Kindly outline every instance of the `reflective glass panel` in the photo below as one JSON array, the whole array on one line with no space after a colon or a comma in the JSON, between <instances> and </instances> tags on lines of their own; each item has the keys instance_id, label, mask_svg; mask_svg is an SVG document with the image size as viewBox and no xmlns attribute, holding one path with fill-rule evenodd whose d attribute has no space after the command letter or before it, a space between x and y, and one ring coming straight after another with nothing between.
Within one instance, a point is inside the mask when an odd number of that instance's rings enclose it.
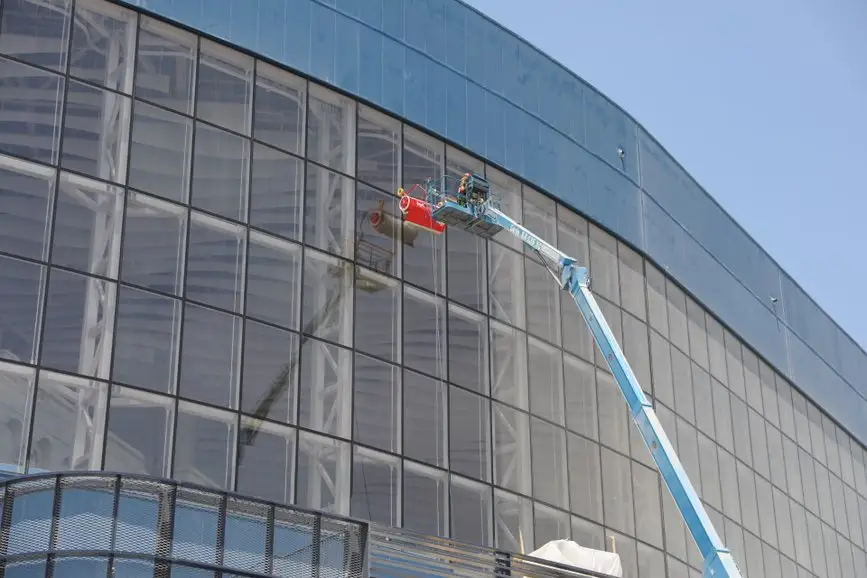
<instances>
[{"instance_id":1,"label":"reflective glass panel","mask_svg":"<svg viewBox=\"0 0 867 578\"><path fill-rule=\"evenodd\" d=\"M0 53L6 54L28 63L63 72L66 64L72 9L72 0L5 0L0 27Z\"/></svg>"},{"instance_id":2,"label":"reflective glass panel","mask_svg":"<svg viewBox=\"0 0 867 578\"><path fill-rule=\"evenodd\" d=\"M45 163L56 164L59 156L59 130L65 82L61 76L0 57L0 110L3 114L0 118L0 152L7 153ZM0 38L0 42L9 41L10 34L4 33ZM5 23L9 17L3 17Z\"/></svg>"},{"instance_id":3,"label":"reflective glass panel","mask_svg":"<svg viewBox=\"0 0 867 578\"><path fill-rule=\"evenodd\" d=\"M247 217L248 192L250 157L250 142L246 139L198 121L195 126L193 168L191 192L191 202L193 206L237 221L245 221Z\"/></svg>"},{"instance_id":4,"label":"reflective glass panel","mask_svg":"<svg viewBox=\"0 0 867 578\"><path fill-rule=\"evenodd\" d=\"M298 155L304 154L305 118L307 83L302 79L270 64L259 61L256 66L256 79L253 121L253 135L256 139Z\"/></svg>"},{"instance_id":5,"label":"reflective glass panel","mask_svg":"<svg viewBox=\"0 0 867 578\"><path fill-rule=\"evenodd\" d=\"M129 157L129 186L177 202L186 202L188 198L192 153L193 121L178 114L141 102L136 102L133 113L132 129Z\"/></svg>"},{"instance_id":6,"label":"reflective glass panel","mask_svg":"<svg viewBox=\"0 0 867 578\"><path fill-rule=\"evenodd\" d=\"M0 296L0 359L32 363L36 361L39 329L41 302L46 270L43 266L0 255Z\"/></svg>"},{"instance_id":7,"label":"reflective glass panel","mask_svg":"<svg viewBox=\"0 0 867 578\"><path fill-rule=\"evenodd\" d=\"M197 40L195 35L151 18L141 16L138 40L135 84L136 96L181 113L192 115L193 109L193 91L197 57Z\"/></svg>"},{"instance_id":8,"label":"reflective glass panel","mask_svg":"<svg viewBox=\"0 0 867 578\"><path fill-rule=\"evenodd\" d=\"M198 70L197 100L196 113L199 118L241 134L249 135L250 129L251 104L253 93L253 76L254 62L251 57L208 40L203 39L200 43Z\"/></svg>"}]
</instances>

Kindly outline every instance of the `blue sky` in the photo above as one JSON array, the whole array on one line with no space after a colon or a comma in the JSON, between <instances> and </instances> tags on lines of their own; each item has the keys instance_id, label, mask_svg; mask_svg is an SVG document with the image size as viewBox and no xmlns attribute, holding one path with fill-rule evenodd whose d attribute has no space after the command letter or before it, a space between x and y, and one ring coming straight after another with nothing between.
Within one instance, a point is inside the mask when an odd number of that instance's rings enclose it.
<instances>
[{"instance_id":1,"label":"blue sky","mask_svg":"<svg viewBox=\"0 0 867 578\"><path fill-rule=\"evenodd\" d=\"M867 348L867 87L867 1L860 0L780 0L715 2L614 0L467 0L469 4L511 29L594 85L642 123L759 243L863 347Z\"/></svg>"}]
</instances>

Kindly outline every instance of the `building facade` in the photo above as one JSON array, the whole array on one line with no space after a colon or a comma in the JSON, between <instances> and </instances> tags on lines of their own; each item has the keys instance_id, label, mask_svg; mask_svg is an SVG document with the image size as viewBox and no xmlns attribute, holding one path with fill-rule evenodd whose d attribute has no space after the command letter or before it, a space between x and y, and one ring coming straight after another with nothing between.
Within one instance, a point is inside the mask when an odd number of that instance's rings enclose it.
<instances>
[{"instance_id":1,"label":"building facade","mask_svg":"<svg viewBox=\"0 0 867 578\"><path fill-rule=\"evenodd\" d=\"M16 472L103 470L157 476L522 553L562 536L599 549L615 543L629 577L700 576L700 559L576 307L553 284L537 258L504 234L489 242L450 228L444 235L407 235L370 217L377 211L397 215L397 187L474 171L490 179L507 213L590 267L595 294L714 521L747 576L866 577L867 573L867 356L710 198L636 122L587 84L521 40L455 0L141 0L124 4L100 0L2 0L0 11L0 461Z\"/></svg>"}]
</instances>

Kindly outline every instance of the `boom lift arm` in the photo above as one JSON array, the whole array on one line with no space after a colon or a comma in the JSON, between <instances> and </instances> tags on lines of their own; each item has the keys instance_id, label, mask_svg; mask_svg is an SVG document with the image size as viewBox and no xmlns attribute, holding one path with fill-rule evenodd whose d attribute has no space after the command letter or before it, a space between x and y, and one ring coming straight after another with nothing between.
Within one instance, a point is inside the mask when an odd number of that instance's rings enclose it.
<instances>
[{"instance_id":1,"label":"boom lift arm","mask_svg":"<svg viewBox=\"0 0 867 578\"><path fill-rule=\"evenodd\" d=\"M629 407L632 418L639 430L704 560L704 578L742 578L730 551L724 545L707 514L689 478L603 315L590 289L590 281L587 269L577 264L575 259L563 253L503 213L489 194L489 183L479 176L467 174L463 178L456 194L438 190L429 181L422 187L427 195L425 202L430 208L430 216L436 221L461 228L489 239L504 229L540 255L560 288L569 292L580 310L614 377Z\"/></svg>"}]
</instances>

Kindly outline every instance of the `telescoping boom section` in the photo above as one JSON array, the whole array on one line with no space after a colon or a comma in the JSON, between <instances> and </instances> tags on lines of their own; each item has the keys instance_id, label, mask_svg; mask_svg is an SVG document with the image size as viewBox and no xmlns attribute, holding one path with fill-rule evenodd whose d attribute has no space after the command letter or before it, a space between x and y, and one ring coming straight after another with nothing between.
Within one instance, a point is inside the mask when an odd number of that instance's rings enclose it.
<instances>
[{"instance_id":1,"label":"telescoping boom section","mask_svg":"<svg viewBox=\"0 0 867 578\"><path fill-rule=\"evenodd\" d=\"M402 189L398 193L402 198L417 190L422 193L411 201L415 211L404 210L404 217L408 222L418 221L417 226L440 233L445 225L463 229L485 238L491 238L505 230L518 238L542 258L555 281L561 289L569 292L581 312L629 407L632 418L639 430L704 560L704 577L709 578L742 578L739 570L729 550L724 546L660 423L591 292L588 270L502 212L488 182L482 177L469 173L462 176L458 184L450 189L445 184L431 181L411 186L409 194ZM410 201L404 201L401 206L409 206Z\"/></svg>"}]
</instances>

